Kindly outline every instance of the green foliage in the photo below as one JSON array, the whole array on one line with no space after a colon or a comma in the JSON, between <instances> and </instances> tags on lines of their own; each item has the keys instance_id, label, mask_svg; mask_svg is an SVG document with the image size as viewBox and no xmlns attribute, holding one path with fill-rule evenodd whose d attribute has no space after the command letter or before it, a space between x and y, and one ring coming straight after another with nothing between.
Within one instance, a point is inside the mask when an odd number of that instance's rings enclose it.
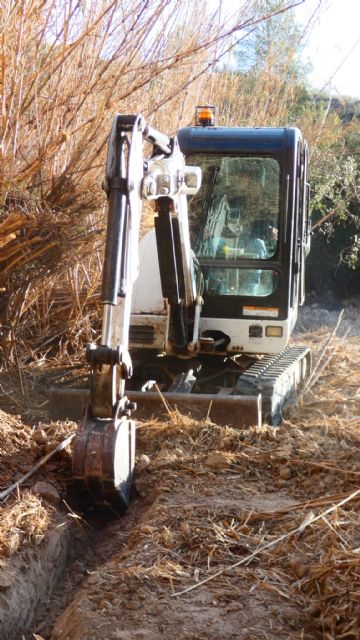
<instances>
[{"instance_id":1,"label":"green foliage","mask_svg":"<svg viewBox=\"0 0 360 640\"><path fill-rule=\"evenodd\" d=\"M330 220L333 225L332 218L336 216L336 224L343 221L351 214L351 206L354 202L354 196L359 180L359 171L356 160L353 156L348 156L336 155L328 150L324 150L320 147L315 150L313 155L314 161L313 168L311 172L312 182L312 203L313 219L315 226L319 226L321 221L328 222L327 232L329 230Z\"/></svg>"},{"instance_id":2,"label":"green foliage","mask_svg":"<svg viewBox=\"0 0 360 640\"><path fill-rule=\"evenodd\" d=\"M296 22L294 11L286 10L291 4L286 0L259 0L257 12L259 23L249 29L246 37L239 42L235 50L235 56L238 70L242 73L246 74L255 79L258 74L264 73L274 76L285 78L289 81L297 83L305 77L305 71L301 56L303 48L302 43L302 31Z\"/></svg>"},{"instance_id":3,"label":"green foliage","mask_svg":"<svg viewBox=\"0 0 360 640\"><path fill-rule=\"evenodd\" d=\"M302 40L302 31L296 20L294 12L286 9L290 3L285 0L261 0L258 4L258 17L270 16L248 30L248 36L238 43L235 54L238 71L242 78L242 91L251 94L261 84L264 89L269 91L269 106L273 98L276 87L279 109L280 99L284 99L280 124L300 127L310 144L310 176L312 200L312 213L315 250L309 260L318 275L323 270L322 279L332 282L336 274L347 279L346 272L358 269L360 264L360 122L359 118L360 104L352 100L331 99L324 95L315 95L307 86L308 65L304 64L304 48ZM264 83L264 78L271 78L271 84Z\"/></svg>"},{"instance_id":4,"label":"green foliage","mask_svg":"<svg viewBox=\"0 0 360 640\"><path fill-rule=\"evenodd\" d=\"M356 292L358 277L350 274L358 272L360 264L360 173L359 155L360 124L358 119L353 117L352 109L349 103L342 104L338 101L328 102L326 109L324 101L318 100L317 106L313 107L311 117L309 112L305 112L307 124L314 123L318 112L317 134L311 152L310 173L312 197L312 214L314 234L313 249L309 259L309 284L316 289L320 286L320 291L327 282L326 288L331 289L339 295Z\"/></svg>"}]
</instances>

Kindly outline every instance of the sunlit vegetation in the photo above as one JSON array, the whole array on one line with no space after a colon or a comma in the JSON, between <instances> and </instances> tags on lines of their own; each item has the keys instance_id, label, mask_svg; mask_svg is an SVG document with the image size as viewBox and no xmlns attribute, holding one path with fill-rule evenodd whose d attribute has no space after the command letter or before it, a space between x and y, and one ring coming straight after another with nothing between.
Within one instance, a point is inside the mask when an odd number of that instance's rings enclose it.
<instances>
[{"instance_id":1,"label":"sunlit vegetation","mask_svg":"<svg viewBox=\"0 0 360 640\"><path fill-rule=\"evenodd\" d=\"M244 2L232 17L204 2L172 0L137 1L119 0L21 0L5 0L0 7L1 113L0 181L1 185L0 250L0 328L2 349L7 361L22 359L41 361L53 354L76 354L79 345L91 338L101 313L97 296L102 258L105 200L101 187L106 144L113 114L142 112L148 122L170 135L191 122L195 104L206 101L218 105L219 124L259 126L300 125L309 141L312 158L314 225L330 237L338 221L357 223L358 199L358 119L342 121L341 111L334 112L327 103L316 103L306 87L306 73L299 53L307 32L296 25L290 8L296 2L267 0ZM341 260L356 266L358 245L353 233L338 253Z\"/></svg>"}]
</instances>

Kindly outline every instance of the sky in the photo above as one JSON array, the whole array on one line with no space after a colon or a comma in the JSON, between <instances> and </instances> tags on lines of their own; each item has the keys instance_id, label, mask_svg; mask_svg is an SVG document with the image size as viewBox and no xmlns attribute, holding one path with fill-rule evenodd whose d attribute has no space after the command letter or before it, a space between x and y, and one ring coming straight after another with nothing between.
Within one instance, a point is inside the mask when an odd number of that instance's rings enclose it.
<instances>
[{"instance_id":1,"label":"sky","mask_svg":"<svg viewBox=\"0 0 360 640\"><path fill-rule=\"evenodd\" d=\"M315 21L309 37L309 42L306 53L313 67L310 79L315 88L329 91L333 96L344 95L360 98L360 0L321 0L306 0L296 11L297 20L306 23L308 17L320 3L319 16Z\"/></svg>"},{"instance_id":2,"label":"sky","mask_svg":"<svg viewBox=\"0 0 360 640\"><path fill-rule=\"evenodd\" d=\"M318 7L318 12L312 23L312 27L308 37L308 44L303 58L310 60L313 70L310 75L310 81L315 89L327 91L334 97L341 95L360 98L360 0L302 0L288 0L289 4L298 2L299 6L294 9L297 23L306 25ZM206 0L211 8L218 8L220 3L229 15L233 13L237 6L241 6L247 0Z\"/></svg>"}]
</instances>

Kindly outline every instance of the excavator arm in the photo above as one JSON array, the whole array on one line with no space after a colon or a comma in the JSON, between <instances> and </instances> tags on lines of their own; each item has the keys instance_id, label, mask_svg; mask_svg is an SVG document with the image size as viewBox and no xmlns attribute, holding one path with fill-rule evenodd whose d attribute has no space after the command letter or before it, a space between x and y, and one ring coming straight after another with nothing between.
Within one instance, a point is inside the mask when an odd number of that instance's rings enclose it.
<instances>
[{"instance_id":1,"label":"excavator arm","mask_svg":"<svg viewBox=\"0 0 360 640\"><path fill-rule=\"evenodd\" d=\"M122 511L128 504L134 465L135 445L135 424L130 415L135 406L125 395L125 385L133 371L128 347L132 291L138 272L138 249L142 202L146 200L154 200L157 213L155 224L163 296L169 305L173 329L173 348L175 353L186 354L197 339L198 323L194 322L193 335L188 335L186 318L190 308L198 318L202 299L197 292L189 238L186 196L196 193L200 186L202 172L196 167L187 167L175 137L171 139L147 125L142 116L117 115L114 120L109 140L104 186L108 201L108 213L102 285L103 318L101 343L87 345L86 358L90 366L90 401L75 438L73 461L73 475L79 489L91 495L92 502L110 502ZM144 159L144 145L147 141L153 146L150 159Z\"/></svg>"}]
</instances>

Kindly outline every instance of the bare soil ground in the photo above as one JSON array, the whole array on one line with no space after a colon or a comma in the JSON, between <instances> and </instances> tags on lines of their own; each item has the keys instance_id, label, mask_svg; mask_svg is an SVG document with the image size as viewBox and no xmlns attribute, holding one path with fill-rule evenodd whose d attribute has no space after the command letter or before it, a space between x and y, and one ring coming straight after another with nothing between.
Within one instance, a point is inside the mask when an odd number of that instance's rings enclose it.
<instances>
[{"instance_id":1,"label":"bare soil ground","mask_svg":"<svg viewBox=\"0 0 360 640\"><path fill-rule=\"evenodd\" d=\"M326 348L329 333L325 331L301 336L327 364L315 386L308 390L280 428L266 427L241 431L197 421L174 413L167 422L139 424L137 469L134 501L126 516L107 523L94 520L75 529L74 550L59 586L38 611L32 627L23 637L50 640L135 640L164 638L173 640L288 639L360 639L360 517L358 512L360 416L360 349L357 338L333 339ZM2 563L6 563L9 555L5 541L17 533L13 556L43 544L60 511L64 514L66 506L52 505L34 493L34 482L46 478L64 497L68 474L68 459L65 453L1 508L8 525L0 531ZM34 430L18 419L3 412L0 423L1 454L5 457L3 486L12 481L15 472L22 472L43 452L34 446ZM74 425L41 424L48 440L63 437ZM29 511L28 500L35 501L42 515L26 523L25 511ZM13 523L8 519L15 508L23 515ZM69 509L63 517L80 522ZM334 508L354 493L353 499ZM0 588L0 596L6 595L7 587Z\"/></svg>"}]
</instances>

